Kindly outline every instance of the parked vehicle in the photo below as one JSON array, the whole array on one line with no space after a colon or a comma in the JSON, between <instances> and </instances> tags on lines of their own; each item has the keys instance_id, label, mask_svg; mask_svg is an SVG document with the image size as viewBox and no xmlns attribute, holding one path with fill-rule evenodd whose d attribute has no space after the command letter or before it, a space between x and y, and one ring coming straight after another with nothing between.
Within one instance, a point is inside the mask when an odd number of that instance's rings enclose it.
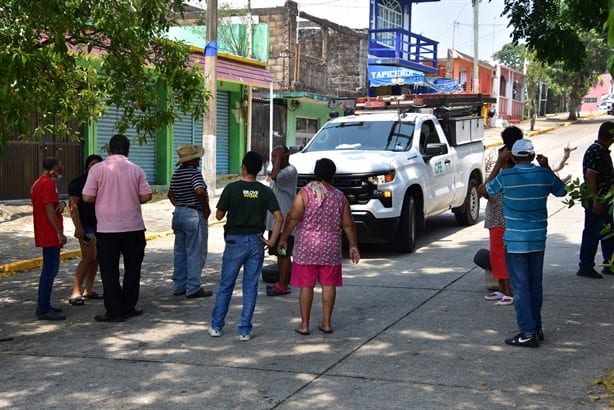
<instances>
[{"instance_id":1,"label":"parked vehicle","mask_svg":"<svg viewBox=\"0 0 614 410\"><path fill-rule=\"evenodd\" d=\"M478 116L484 99L475 95L450 102L450 96L429 95L404 106L399 102L393 111L387 104L378 106L389 110L367 112L333 119L325 124L301 152L291 155L290 161L298 170L300 187L313 180L313 171L316 160L325 157L334 161L338 168L333 184L345 193L357 225L359 242L391 242L397 251L412 252L416 245L416 232L423 229L427 218L452 210L459 225L471 225L477 222L480 208L477 187L484 179L483 118ZM429 113L412 111L424 111L424 107L430 107Z\"/></svg>"},{"instance_id":2,"label":"parked vehicle","mask_svg":"<svg viewBox=\"0 0 614 410\"><path fill-rule=\"evenodd\" d=\"M603 100L602 100L599 105L598 108L599 111L610 111L613 107L614 109L614 99L611 99L607 98Z\"/></svg>"},{"instance_id":3,"label":"parked vehicle","mask_svg":"<svg viewBox=\"0 0 614 410\"><path fill-rule=\"evenodd\" d=\"M602 100L598 107L599 112L600 111L608 111L611 107L612 103L608 100Z\"/></svg>"}]
</instances>

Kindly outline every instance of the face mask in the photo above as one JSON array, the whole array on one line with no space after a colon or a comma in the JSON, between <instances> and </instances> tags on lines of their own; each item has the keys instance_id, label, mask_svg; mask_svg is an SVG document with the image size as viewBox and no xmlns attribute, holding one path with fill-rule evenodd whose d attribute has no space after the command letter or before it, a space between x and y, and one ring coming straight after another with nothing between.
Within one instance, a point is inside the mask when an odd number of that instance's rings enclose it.
<instances>
[{"instance_id":1,"label":"face mask","mask_svg":"<svg viewBox=\"0 0 614 410\"><path fill-rule=\"evenodd\" d=\"M55 176L52 178L56 181L57 181L61 180L62 176L63 175L59 174Z\"/></svg>"}]
</instances>

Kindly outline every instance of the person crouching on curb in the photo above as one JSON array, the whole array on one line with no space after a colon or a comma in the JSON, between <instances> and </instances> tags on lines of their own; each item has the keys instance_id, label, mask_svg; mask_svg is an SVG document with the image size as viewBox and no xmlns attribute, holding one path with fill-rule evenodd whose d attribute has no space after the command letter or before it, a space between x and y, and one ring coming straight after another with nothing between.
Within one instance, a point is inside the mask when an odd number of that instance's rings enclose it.
<instances>
[{"instance_id":1,"label":"person crouching on curb","mask_svg":"<svg viewBox=\"0 0 614 410\"><path fill-rule=\"evenodd\" d=\"M295 236L294 259L292 267L291 285L300 288L299 305L301 317L301 325L295 331L302 335L310 335L309 323L315 285L318 281L322 288L322 319L319 326L321 332L328 334L333 332L331 321L336 295L336 286L342 286L342 230L346 234L349 244L349 255L353 263L359 263L360 256L357 246L356 228L347 200L342 192L331 185L336 169L334 162L326 157L317 161L314 169L315 179L299 191L288 214L279 243L280 250L286 249L291 231L298 225Z\"/></svg>"},{"instance_id":2,"label":"person crouching on curb","mask_svg":"<svg viewBox=\"0 0 614 410\"><path fill-rule=\"evenodd\" d=\"M208 333L212 338L221 336L232 295L239 271L243 266L243 307L238 328L240 341L249 341L252 336L252 318L256 303L259 278L264 259L264 246L273 246L278 240L283 218L278 203L272 190L255 179L262 166L262 156L251 150L245 154L242 163L241 180L228 184L224 189L217 204L216 219L221 221L226 215L226 223L224 227L225 248L223 254L220 278ZM267 240L263 238L267 210L271 212L275 220L272 236Z\"/></svg>"}]
</instances>

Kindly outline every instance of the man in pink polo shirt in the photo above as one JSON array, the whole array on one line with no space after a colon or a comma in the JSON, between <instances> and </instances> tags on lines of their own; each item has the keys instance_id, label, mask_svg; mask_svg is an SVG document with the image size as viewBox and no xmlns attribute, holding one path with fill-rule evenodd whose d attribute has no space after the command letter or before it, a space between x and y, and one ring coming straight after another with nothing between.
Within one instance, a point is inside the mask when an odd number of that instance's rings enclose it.
<instances>
[{"instance_id":1,"label":"man in pink polo shirt","mask_svg":"<svg viewBox=\"0 0 614 410\"><path fill-rule=\"evenodd\" d=\"M136 307L139 295L141 266L144 257L145 241L145 228L140 205L152 199L152 192L144 172L140 167L128 160L130 143L127 137L117 133L110 139L108 149L109 155L104 161L93 166L89 171L82 197L85 202L94 202L97 219L97 250L104 295L105 312L96 315L95 320L103 322L119 322L131 317L142 314L143 310ZM120 283L120 274L119 265L120 255L123 255L124 265L123 289Z\"/></svg>"}]
</instances>

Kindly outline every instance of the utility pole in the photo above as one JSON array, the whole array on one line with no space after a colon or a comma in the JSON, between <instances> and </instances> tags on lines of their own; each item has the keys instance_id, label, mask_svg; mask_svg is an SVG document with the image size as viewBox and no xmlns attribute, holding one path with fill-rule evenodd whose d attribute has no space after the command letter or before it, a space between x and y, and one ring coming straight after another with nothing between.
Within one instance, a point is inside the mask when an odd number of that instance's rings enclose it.
<instances>
[{"instance_id":1,"label":"utility pole","mask_svg":"<svg viewBox=\"0 0 614 410\"><path fill-rule=\"evenodd\" d=\"M247 109L245 121L246 123L246 151L250 151L252 147L252 101L253 93L252 86L247 85L247 93L246 97ZM251 0L248 0L247 5L248 12L247 43L248 43L247 50L247 57L251 59L253 54L253 32L252 17Z\"/></svg>"},{"instance_id":2,"label":"utility pole","mask_svg":"<svg viewBox=\"0 0 614 410\"><path fill-rule=\"evenodd\" d=\"M472 87L472 93L480 93L479 74L479 64L478 66L479 49L478 45L479 39L479 5L479 0L473 0L474 16L474 55Z\"/></svg>"},{"instance_id":3,"label":"utility pole","mask_svg":"<svg viewBox=\"0 0 614 410\"><path fill-rule=\"evenodd\" d=\"M204 52L205 56L205 65L204 69L205 81L205 88L211 93L211 97L208 101L208 109L204 116L203 131L203 139L202 144L205 151L205 155L202 162L202 174L207 184L210 197L214 197L216 189L216 133L217 111L216 112L217 77L217 0L207 0L207 41Z\"/></svg>"},{"instance_id":4,"label":"utility pole","mask_svg":"<svg viewBox=\"0 0 614 410\"><path fill-rule=\"evenodd\" d=\"M455 52L454 50L455 48L455 35L456 27L458 23L455 19L453 25L452 47L451 50L448 50L447 60L446 77L449 78L454 78L453 67L453 60Z\"/></svg>"}]
</instances>

